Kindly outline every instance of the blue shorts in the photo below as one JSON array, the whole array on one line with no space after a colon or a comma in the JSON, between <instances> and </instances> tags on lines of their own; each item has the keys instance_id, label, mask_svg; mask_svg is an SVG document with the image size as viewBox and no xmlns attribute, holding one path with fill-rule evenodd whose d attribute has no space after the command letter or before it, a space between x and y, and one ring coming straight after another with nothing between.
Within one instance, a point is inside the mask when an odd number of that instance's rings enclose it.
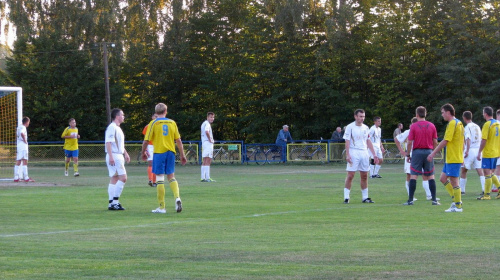
<instances>
[{"instance_id":1,"label":"blue shorts","mask_svg":"<svg viewBox=\"0 0 500 280\"><path fill-rule=\"evenodd\" d=\"M482 158L481 164L481 168L484 169L496 169L497 158Z\"/></svg>"},{"instance_id":2,"label":"blue shorts","mask_svg":"<svg viewBox=\"0 0 500 280\"><path fill-rule=\"evenodd\" d=\"M173 174L175 171L175 154L171 151L167 151L169 152L161 153L154 153L153 157L152 172L157 175L158 175L167 174L165 175Z\"/></svg>"},{"instance_id":3,"label":"blue shorts","mask_svg":"<svg viewBox=\"0 0 500 280\"><path fill-rule=\"evenodd\" d=\"M462 164L460 163L445 163L442 171L444 173L449 177L459 177L460 175L461 168Z\"/></svg>"},{"instance_id":4,"label":"blue shorts","mask_svg":"<svg viewBox=\"0 0 500 280\"><path fill-rule=\"evenodd\" d=\"M64 150L65 154L66 159L67 158L70 158L75 157L73 158L78 158L79 152L79 150L69 151L71 150Z\"/></svg>"}]
</instances>

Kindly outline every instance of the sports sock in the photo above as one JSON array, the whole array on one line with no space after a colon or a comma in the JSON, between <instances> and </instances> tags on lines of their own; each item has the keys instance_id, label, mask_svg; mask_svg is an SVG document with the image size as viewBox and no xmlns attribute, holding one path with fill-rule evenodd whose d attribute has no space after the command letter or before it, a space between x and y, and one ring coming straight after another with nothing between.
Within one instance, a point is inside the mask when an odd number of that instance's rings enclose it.
<instances>
[{"instance_id":1,"label":"sports sock","mask_svg":"<svg viewBox=\"0 0 500 280\"><path fill-rule=\"evenodd\" d=\"M125 182L124 182L120 180L119 179L115 185L115 193L114 197L118 197L118 198L120 197L122 192L124 188Z\"/></svg>"},{"instance_id":2,"label":"sports sock","mask_svg":"<svg viewBox=\"0 0 500 280\"><path fill-rule=\"evenodd\" d=\"M492 176L491 175L489 176L485 176L485 187L484 194L485 196L489 196L491 191L493 182L492 180Z\"/></svg>"},{"instance_id":3,"label":"sports sock","mask_svg":"<svg viewBox=\"0 0 500 280\"><path fill-rule=\"evenodd\" d=\"M428 180L429 189L431 194L432 200L432 201L436 201L436 184L434 179L429 179L431 180Z\"/></svg>"},{"instance_id":4,"label":"sports sock","mask_svg":"<svg viewBox=\"0 0 500 280\"><path fill-rule=\"evenodd\" d=\"M454 201L456 206L459 208L461 208L461 190L459 186L455 186L457 187L453 187L454 197L453 201Z\"/></svg>"},{"instance_id":5,"label":"sports sock","mask_svg":"<svg viewBox=\"0 0 500 280\"><path fill-rule=\"evenodd\" d=\"M206 166L206 175L207 173L206 177L207 179L211 179L210 172L210 166Z\"/></svg>"},{"instance_id":6,"label":"sports sock","mask_svg":"<svg viewBox=\"0 0 500 280\"><path fill-rule=\"evenodd\" d=\"M362 200L364 200L368 198L369 197L368 192L368 188L364 189L361 190L362 194Z\"/></svg>"},{"instance_id":7,"label":"sports sock","mask_svg":"<svg viewBox=\"0 0 500 280\"><path fill-rule=\"evenodd\" d=\"M426 197L432 196L431 192L429 188L429 181L422 181L422 186L426 194Z\"/></svg>"},{"instance_id":8,"label":"sports sock","mask_svg":"<svg viewBox=\"0 0 500 280\"><path fill-rule=\"evenodd\" d=\"M148 166L147 170L148 176L149 181L153 181L153 179L152 166Z\"/></svg>"},{"instance_id":9,"label":"sports sock","mask_svg":"<svg viewBox=\"0 0 500 280\"><path fill-rule=\"evenodd\" d=\"M69 162L65 162L65 171L68 171L70 163Z\"/></svg>"},{"instance_id":10,"label":"sports sock","mask_svg":"<svg viewBox=\"0 0 500 280\"><path fill-rule=\"evenodd\" d=\"M165 209L165 191L164 182L163 180L159 180L158 182L157 180L157 199L159 204L159 208L161 209Z\"/></svg>"},{"instance_id":11,"label":"sports sock","mask_svg":"<svg viewBox=\"0 0 500 280\"><path fill-rule=\"evenodd\" d=\"M378 175L379 173L379 171L381 167L381 165L375 165L374 170L374 175Z\"/></svg>"},{"instance_id":12,"label":"sports sock","mask_svg":"<svg viewBox=\"0 0 500 280\"><path fill-rule=\"evenodd\" d=\"M492 182L492 183L496 185L498 187L496 188L500 187L500 183L498 178L497 176L493 174L492 176L491 174Z\"/></svg>"},{"instance_id":13,"label":"sports sock","mask_svg":"<svg viewBox=\"0 0 500 280\"><path fill-rule=\"evenodd\" d=\"M17 179L15 180L19 179L19 167L20 166L16 165L14 167L14 179Z\"/></svg>"},{"instance_id":14,"label":"sports sock","mask_svg":"<svg viewBox=\"0 0 500 280\"><path fill-rule=\"evenodd\" d=\"M405 181L405 185L407 192L408 196L409 194L409 181Z\"/></svg>"},{"instance_id":15,"label":"sports sock","mask_svg":"<svg viewBox=\"0 0 500 280\"><path fill-rule=\"evenodd\" d=\"M416 188L416 179L410 179L409 184L409 190L408 201L410 201L410 202L414 200L414 195Z\"/></svg>"},{"instance_id":16,"label":"sports sock","mask_svg":"<svg viewBox=\"0 0 500 280\"><path fill-rule=\"evenodd\" d=\"M374 175L375 173L374 174L375 165L370 164L370 166L369 173L370 177Z\"/></svg>"},{"instance_id":17,"label":"sports sock","mask_svg":"<svg viewBox=\"0 0 500 280\"><path fill-rule=\"evenodd\" d=\"M205 165L202 165L201 168L201 180L204 180L206 178L205 173Z\"/></svg>"},{"instance_id":18,"label":"sports sock","mask_svg":"<svg viewBox=\"0 0 500 280\"><path fill-rule=\"evenodd\" d=\"M178 183L175 178L173 178L169 180L169 185L173 193L174 197L175 198L180 198L179 191Z\"/></svg>"},{"instance_id":19,"label":"sports sock","mask_svg":"<svg viewBox=\"0 0 500 280\"><path fill-rule=\"evenodd\" d=\"M108 196L110 203L112 203L114 195L115 195L115 185L110 183L108 186Z\"/></svg>"},{"instance_id":20,"label":"sports sock","mask_svg":"<svg viewBox=\"0 0 500 280\"><path fill-rule=\"evenodd\" d=\"M350 189L344 188L344 199L349 199L350 197Z\"/></svg>"},{"instance_id":21,"label":"sports sock","mask_svg":"<svg viewBox=\"0 0 500 280\"><path fill-rule=\"evenodd\" d=\"M26 165L23 165L22 168L23 175L25 180L27 180L29 178L28 173L28 169Z\"/></svg>"},{"instance_id":22,"label":"sports sock","mask_svg":"<svg viewBox=\"0 0 500 280\"><path fill-rule=\"evenodd\" d=\"M74 172L78 172L78 164L73 163Z\"/></svg>"},{"instance_id":23,"label":"sports sock","mask_svg":"<svg viewBox=\"0 0 500 280\"><path fill-rule=\"evenodd\" d=\"M484 192L485 186L485 176L481 176L479 177L482 189L483 193Z\"/></svg>"},{"instance_id":24,"label":"sports sock","mask_svg":"<svg viewBox=\"0 0 500 280\"><path fill-rule=\"evenodd\" d=\"M459 183L461 191L461 192L465 192L466 182L467 184L467 178L461 178L459 179Z\"/></svg>"},{"instance_id":25,"label":"sports sock","mask_svg":"<svg viewBox=\"0 0 500 280\"><path fill-rule=\"evenodd\" d=\"M451 197L453 198L454 196L453 190L453 186L451 184L449 180L447 180L444 185L445 189L446 189L450 196Z\"/></svg>"}]
</instances>

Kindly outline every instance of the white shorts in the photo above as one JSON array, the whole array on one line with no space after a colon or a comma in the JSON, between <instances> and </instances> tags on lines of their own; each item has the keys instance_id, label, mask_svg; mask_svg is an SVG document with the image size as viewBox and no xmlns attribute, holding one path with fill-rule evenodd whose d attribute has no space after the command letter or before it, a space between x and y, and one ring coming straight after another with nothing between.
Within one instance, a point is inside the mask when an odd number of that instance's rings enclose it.
<instances>
[{"instance_id":1,"label":"white shorts","mask_svg":"<svg viewBox=\"0 0 500 280\"><path fill-rule=\"evenodd\" d=\"M22 149L24 150L17 150L16 160L28 160L28 150L26 149Z\"/></svg>"},{"instance_id":2,"label":"white shorts","mask_svg":"<svg viewBox=\"0 0 500 280\"><path fill-rule=\"evenodd\" d=\"M150 161L154 160L153 159L154 150L154 146L152 145L148 145L147 147L147 151L149 155L147 160Z\"/></svg>"},{"instance_id":3,"label":"white shorts","mask_svg":"<svg viewBox=\"0 0 500 280\"><path fill-rule=\"evenodd\" d=\"M384 158L383 157L383 155L380 147L378 147L374 146L374 149L376 156L380 159ZM370 150L368 150L369 155L372 159L374 158Z\"/></svg>"},{"instance_id":4,"label":"white shorts","mask_svg":"<svg viewBox=\"0 0 500 280\"><path fill-rule=\"evenodd\" d=\"M346 171L361 171L368 172L369 170L369 155L367 151L361 150L352 149L351 148L350 153L352 164L348 163L347 164Z\"/></svg>"},{"instance_id":5,"label":"white shorts","mask_svg":"<svg viewBox=\"0 0 500 280\"><path fill-rule=\"evenodd\" d=\"M480 149L469 149L469 152L467 157L465 158L464 159L463 167L467 169L468 170L472 169L470 168L478 169L482 168L480 159L478 162L477 157L479 150Z\"/></svg>"},{"instance_id":6,"label":"white shorts","mask_svg":"<svg viewBox=\"0 0 500 280\"><path fill-rule=\"evenodd\" d=\"M205 157L213 158L213 156L214 144L209 142L203 142L202 145L202 158L207 158Z\"/></svg>"},{"instance_id":7,"label":"white shorts","mask_svg":"<svg viewBox=\"0 0 500 280\"><path fill-rule=\"evenodd\" d=\"M112 177L126 174L125 165L124 167L125 162L124 157L122 154L113 154L113 156L115 163L112 167L109 163L109 156L110 155L106 154L106 162L108 169L109 173L109 177Z\"/></svg>"},{"instance_id":8,"label":"white shorts","mask_svg":"<svg viewBox=\"0 0 500 280\"><path fill-rule=\"evenodd\" d=\"M499 166L500 164L500 156L497 160L497 166Z\"/></svg>"}]
</instances>

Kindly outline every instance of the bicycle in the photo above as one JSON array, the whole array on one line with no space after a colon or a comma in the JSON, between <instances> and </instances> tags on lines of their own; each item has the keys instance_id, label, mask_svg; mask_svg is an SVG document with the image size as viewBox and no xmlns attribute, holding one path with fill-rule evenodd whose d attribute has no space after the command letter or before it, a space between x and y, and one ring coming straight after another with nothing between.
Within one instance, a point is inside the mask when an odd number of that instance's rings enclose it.
<instances>
[{"instance_id":1,"label":"bicycle","mask_svg":"<svg viewBox=\"0 0 500 280\"><path fill-rule=\"evenodd\" d=\"M308 160L313 161L311 160L319 161L323 164L326 160L326 155L321 145L318 145L322 142L317 143L319 144L314 144L306 145L300 148L295 148L290 151L290 155L289 158L296 161L301 160Z\"/></svg>"},{"instance_id":2,"label":"bicycle","mask_svg":"<svg viewBox=\"0 0 500 280\"><path fill-rule=\"evenodd\" d=\"M245 161L246 161L248 165L250 161L254 161L257 165L264 164L269 164L273 162L276 162L276 158L278 158L278 162L281 162L281 147L276 146L272 146L266 150L263 146L256 146L247 149L247 153Z\"/></svg>"},{"instance_id":3,"label":"bicycle","mask_svg":"<svg viewBox=\"0 0 500 280\"><path fill-rule=\"evenodd\" d=\"M229 162L230 164L234 164L236 160L235 153L234 151L228 151L222 146L214 150L213 159L214 161L218 161L222 164L226 164Z\"/></svg>"}]
</instances>

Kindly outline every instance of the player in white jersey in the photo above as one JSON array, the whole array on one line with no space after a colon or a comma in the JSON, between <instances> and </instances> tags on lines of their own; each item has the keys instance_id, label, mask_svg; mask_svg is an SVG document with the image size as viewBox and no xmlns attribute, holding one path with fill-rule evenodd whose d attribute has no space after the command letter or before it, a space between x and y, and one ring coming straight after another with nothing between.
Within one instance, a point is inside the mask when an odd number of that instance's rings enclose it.
<instances>
[{"instance_id":1,"label":"player in white jersey","mask_svg":"<svg viewBox=\"0 0 500 280\"><path fill-rule=\"evenodd\" d=\"M497 160L496 168L494 174L495 175L496 175L500 182L500 156ZM492 187L492 192L498 192L500 187L500 186L496 186L494 183ZM499 121L500 121L500 110L499 108L496 112L496 120Z\"/></svg>"},{"instance_id":2,"label":"player in white jersey","mask_svg":"<svg viewBox=\"0 0 500 280\"><path fill-rule=\"evenodd\" d=\"M481 161L477 159L481 142L481 128L476 124L472 120L472 113L469 111L465 111L462 116L463 120L466 125L464 129L464 136L465 140L464 144L464 162L462 166L461 171L459 182L462 194L465 194L465 190L467 181L467 171L472 168L476 169L480 179L482 190L484 193L485 182L485 178L483 170L481 167Z\"/></svg>"},{"instance_id":3,"label":"player in white jersey","mask_svg":"<svg viewBox=\"0 0 500 280\"><path fill-rule=\"evenodd\" d=\"M370 178L383 178L379 174L380 167L383 161L383 154L385 151L381 141L381 136L382 136L380 127L381 123L381 118L377 116L373 118L374 124L370 129L369 135L375 151L375 155L379 158L379 163L375 165L374 160L374 156L369 150L370 158Z\"/></svg>"},{"instance_id":4,"label":"player in white jersey","mask_svg":"<svg viewBox=\"0 0 500 280\"><path fill-rule=\"evenodd\" d=\"M411 156L411 150L408 154L407 144L408 146L407 139L410 132L410 128L394 138L394 141L402 156L405 158L404 163L404 171L406 174L406 180L405 187L409 196L409 186L411 171L411 164L406 159L407 156ZM432 200L432 196L429 187L428 180L423 179L422 186L426 194L426 200ZM411 124L417 122L417 118L415 117L411 119ZM401 144L405 143L404 150ZM418 199L414 198L414 202ZM436 199L439 200L439 198Z\"/></svg>"},{"instance_id":5,"label":"player in white jersey","mask_svg":"<svg viewBox=\"0 0 500 280\"><path fill-rule=\"evenodd\" d=\"M210 174L210 169L211 161L213 157L214 141L212 129L211 125L215 118L215 114L212 112L207 112L207 119L202 123L201 128L202 153L202 158L203 160L201 168L201 182L215 182L215 180L211 179Z\"/></svg>"},{"instance_id":6,"label":"player in white jersey","mask_svg":"<svg viewBox=\"0 0 500 280\"><path fill-rule=\"evenodd\" d=\"M22 119L22 124L18 127L16 132L17 144L17 148L16 163L14 169L14 182L19 182L20 180L19 175L19 171L22 170L23 176L23 180L26 182L33 182L35 181L28 176L28 170L27 166L28 162L28 143L27 128L30 124L30 120L27 116ZM22 162L22 167L21 165Z\"/></svg>"},{"instance_id":7,"label":"player in white jersey","mask_svg":"<svg viewBox=\"0 0 500 280\"><path fill-rule=\"evenodd\" d=\"M116 108L111 111L111 117L112 121L107 127L105 135L106 161L109 173L110 181L108 187L108 191L109 201L108 210L125 210L120 203L119 200L125 184L127 180L127 176L124 164L130 162L130 158L125 148L125 138L122 130L119 125L124 122L125 117L121 109Z\"/></svg>"},{"instance_id":8,"label":"player in white jersey","mask_svg":"<svg viewBox=\"0 0 500 280\"><path fill-rule=\"evenodd\" d=\"M348 204L350 200L350 192L352 184L356 171L360 171L362 199L362 203L374 203L368 195L368 180L367 180L369 168L369 158L368 149L375 155L374 160L375 164L378 164L379 159L376 155L373 145L369 137L369 127L363 124L365 117L365 111L361 109L357 109L354 113L355 121L347 126L343 137L345 141L346 156L347 164L347 176L345 181L344 196L344 203Z\"/></svg>"}]
</instances>

